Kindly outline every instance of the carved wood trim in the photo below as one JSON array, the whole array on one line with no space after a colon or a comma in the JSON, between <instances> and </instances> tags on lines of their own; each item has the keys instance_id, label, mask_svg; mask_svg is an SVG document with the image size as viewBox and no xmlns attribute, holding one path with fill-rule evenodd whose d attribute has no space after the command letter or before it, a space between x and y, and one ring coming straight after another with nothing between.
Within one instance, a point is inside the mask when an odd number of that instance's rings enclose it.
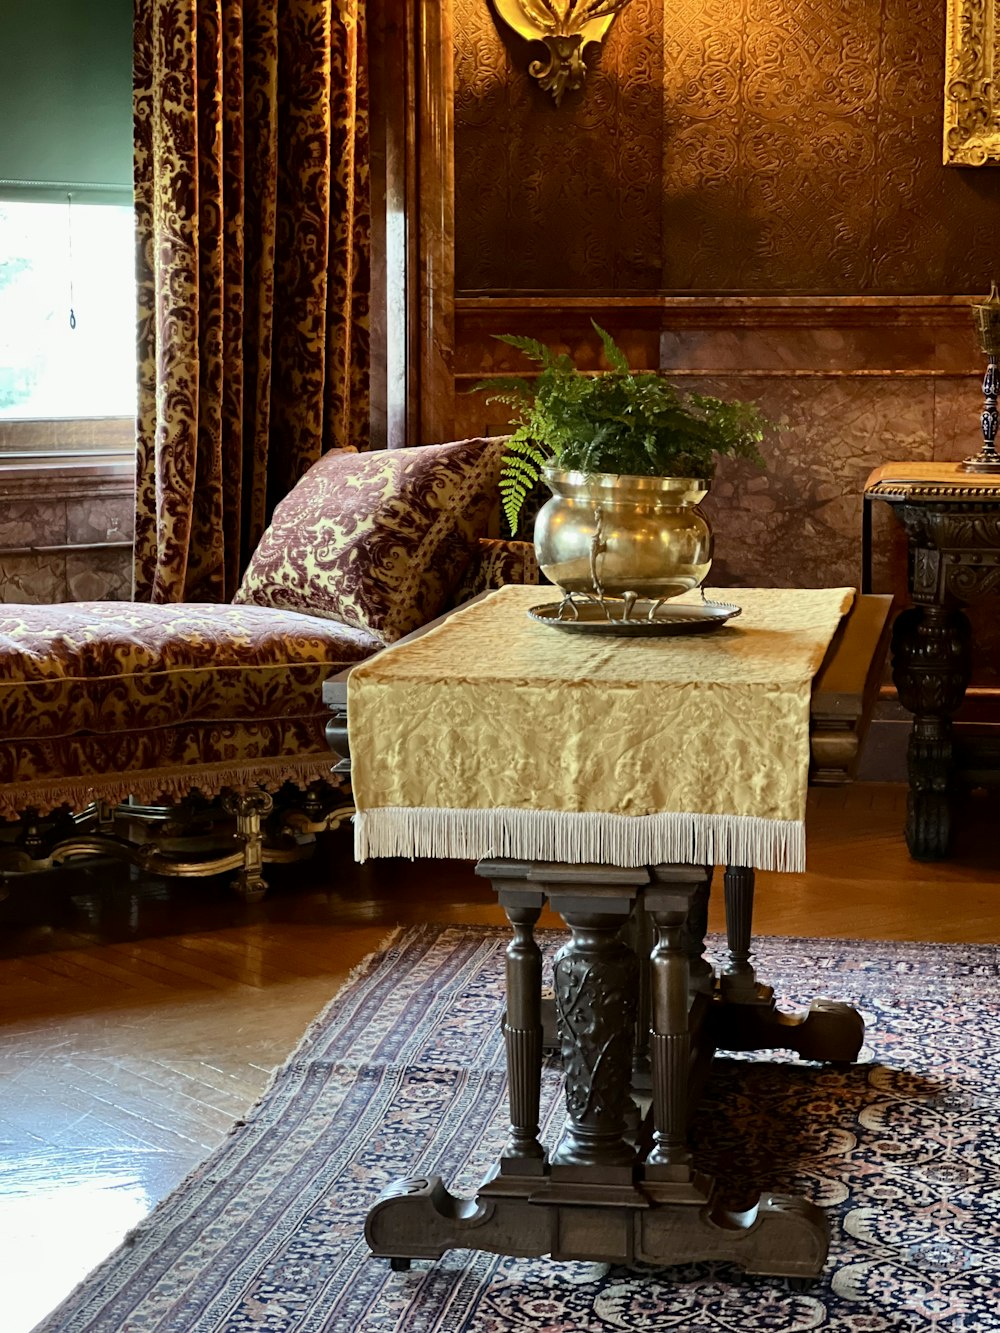
<instances>
[{"instance_id":1,"label":"carved wood trim","mask_svg":"<svg viewBox=\"0 0 1000 1333\"><path fill-rule=\"evenodd\" d=\"M948 0L945 64L944 145L944 165L979 166L1000 162L1000 10L997 0Z\"/></svg>"}]
</instances>

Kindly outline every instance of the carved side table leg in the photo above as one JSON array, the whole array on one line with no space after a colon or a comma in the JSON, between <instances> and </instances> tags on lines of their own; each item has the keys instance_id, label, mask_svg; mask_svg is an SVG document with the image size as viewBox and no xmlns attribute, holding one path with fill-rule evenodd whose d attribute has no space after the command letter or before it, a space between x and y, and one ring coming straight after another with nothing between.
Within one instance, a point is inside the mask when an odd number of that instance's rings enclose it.
<instances>
[{"instance_id":1,"label":"carved side table leg","mask_svg":"<svg viewBox=\"0 0 1000 1333\"><path fill-rule=\"evenodd\" d=\"M620 937L622 915L563 907L554 899L571 932L571 938L556 956L553 972L565 1080L568 1120L563 1137L553 1155L553 1164L586 1167L631 1166L636 1150L623 1136L631 1109L631 1072L635 1025L637 969L635 954Z\"/></svg>"},{"instance_id":2,"label":"carved side table leg","mask_svg":"<svg viewBox=\"0 0 1000 1333\"><path fill-rule=\"evenodd\" d=\"M910 608L897 618L892 636L893 676L901 703L915 716L908 745L909 789L906 840L912 856L923 861L947 857L952 843L952 808L954 755L951 717L960 706L971 675L971 630L963 612L932 605Z\"/></svg>"}]
</instances>

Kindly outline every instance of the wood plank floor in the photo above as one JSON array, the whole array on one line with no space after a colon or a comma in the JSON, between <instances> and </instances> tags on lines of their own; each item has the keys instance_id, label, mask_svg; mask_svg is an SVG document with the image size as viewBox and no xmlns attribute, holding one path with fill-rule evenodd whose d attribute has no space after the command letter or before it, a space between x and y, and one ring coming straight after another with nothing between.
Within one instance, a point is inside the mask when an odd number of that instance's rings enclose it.
<instances>
[{"instance_id":1,"label":"wood plank floor","mask_svg":"<svg viewBox=\"0 0 1000 1333\"><path fill-rule=\"evenodd\" d=\"M489 891L466 864L390 862L354 866L347 830L329 837L312 863L272 873L273 890L263 904L245 908L217 881L136 882L118 867L26 879L0 907L0 1266L4 1333L27 1331L224 1137L234 1121L261 1095L270 1075L353 968L396 924L424 920L501 923ZM974 798L955 861L933 866L911 862L900 835L906 797L903 788L858 784L811 794L809 874L759 876L755 925L759 934L995 942L1000 941L1000 844L994 796ZM722 928L719 893L712 907L712 929Z\"/></svg>"}]
</instances>

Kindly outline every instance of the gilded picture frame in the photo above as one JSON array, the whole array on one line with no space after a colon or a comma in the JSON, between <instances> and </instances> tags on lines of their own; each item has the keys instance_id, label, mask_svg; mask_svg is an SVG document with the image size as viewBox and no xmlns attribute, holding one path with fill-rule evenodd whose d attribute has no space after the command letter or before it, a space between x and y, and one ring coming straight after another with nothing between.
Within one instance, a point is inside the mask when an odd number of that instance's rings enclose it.
<instances>
[{"instance_id":1,"label":"gilded picture frame","mask_svg":"<svg viewBox=\"0 0 1000 1333\"><path fill-rule=\"evenodd\" d=\"M945 64L945 88L943 158L945 165L978 166L1000 163L1000 0L948 0Z\"/></svg>"}]
</instances>

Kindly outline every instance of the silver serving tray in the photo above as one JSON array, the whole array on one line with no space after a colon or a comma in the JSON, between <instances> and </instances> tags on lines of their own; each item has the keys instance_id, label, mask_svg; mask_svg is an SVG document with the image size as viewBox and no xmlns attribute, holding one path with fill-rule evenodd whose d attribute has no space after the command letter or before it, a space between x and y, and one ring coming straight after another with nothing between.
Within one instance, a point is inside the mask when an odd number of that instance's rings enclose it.
<instances>
[{"instance_id":1,"label":"silver serving tray","mask_svg":"<svg viewBox=\"0 0 1000 1333\"><path fill-rule=\"evenodd\" d=\"M560 602L547 603L529 608L528 615L539 623L569 632L625 637L651 637L712 632L741 614L741 608L733 604L704 601L700 603L673 604L665 603L655 606L650 617L648 603L636 602L628 619L621 618L623 603L607 601L604 607L595 601L568 604Z\"/></svg>"}]
</instances>

